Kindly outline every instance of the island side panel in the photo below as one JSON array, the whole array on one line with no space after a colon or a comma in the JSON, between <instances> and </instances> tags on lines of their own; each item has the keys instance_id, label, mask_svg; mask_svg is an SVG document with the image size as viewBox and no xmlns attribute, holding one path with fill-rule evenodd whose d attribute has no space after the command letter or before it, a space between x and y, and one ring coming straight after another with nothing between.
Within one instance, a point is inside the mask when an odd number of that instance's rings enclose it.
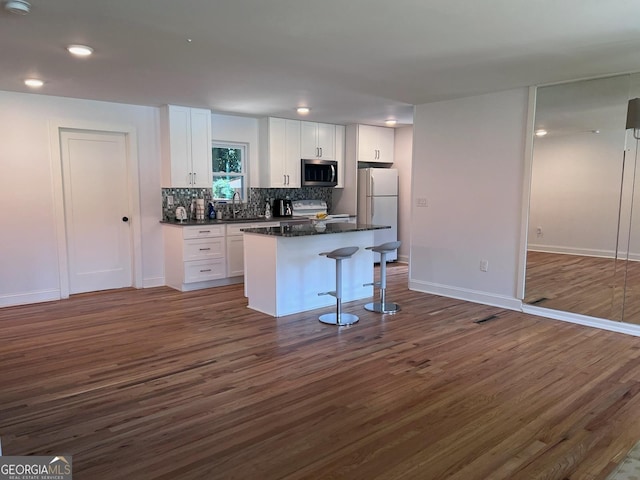
<instances>
[{"instance_id":1,"label":"island side panel","mask_svg":"<svg viewBox=\"0 0 640 480\"><path fill-rule=\"evenodd\" d=\"M248 298L248 307L276 317L276 283L277 261L277 237L244 233L244 243L245 291Z\"/></svg>"},{"instance_id":2,"label":"island side panel","mask_svg":"<svg viewBox=\"0 0 640 480\"><path fill-rule=\"evenodd\" d=\"M373 281L373 254L366 247L373 244L373 231L363 231L295 237L286 237L246 232L244 236L244 250L246 274L245 283L249 308L277 317L334 305L336 301L334 297L328 295L318 296L319 292L335 290L335 261L318 254L324 252L347 246L357 246L361 249L349 259L343 261L343 302L373 297L373 287L363 285Z\"/></svg>"}]
</instances>

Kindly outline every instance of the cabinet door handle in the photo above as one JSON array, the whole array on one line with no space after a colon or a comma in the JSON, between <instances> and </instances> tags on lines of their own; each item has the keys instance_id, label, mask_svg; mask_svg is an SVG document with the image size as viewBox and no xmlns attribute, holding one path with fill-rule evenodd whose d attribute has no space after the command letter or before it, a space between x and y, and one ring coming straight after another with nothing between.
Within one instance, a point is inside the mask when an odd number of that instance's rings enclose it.
<instances>
[{"instance_id":1,"label":"cabinet door handle","mask_svg":"<svg viewBox=\"0 0 640 480\"><path fill-rule=\"evenodd\" d=\"M290 183L290 177L287 173L286 177L287 179L286 184L289 185Z\"/></svg>"},{"instance_id":2,"label":"cabinet door handle","mask_svg":"<svg viewBox=\"0 0 640 480\"><path fill-rule=\"evenodd\" d=\"M210 230L202 231L203 230L199 231L200 234L209 233L210 233Z\"/></svg>"},{"instance_id":3,"label":"cabinet door handle","mask_svg":"<svg viewBox=\"0 0 640 480\"><path fill-rule=\"evenodd\" d=\"M203 269L199 271L202 273L209 272L213 269Z\"/></svg>"},{"instance_id":4,"label":"cabinet door handle","mask_svg":"<svg viewBox=\"0 0 640 480\"><path fill-rule=\"evenodd\" d=\"M197 173L194 172L193 175L193 183L196 184L197 182Z\"/></svg>"},{"instance_id":5,"label":"cabinet door handle","mask_svg":"<svg viewBox=\"0 0 640 480\"><path fill-rule=\"evenodd\" d=\"M283 174L283 185L286 185L286 174Z\"/></svg>"},{"instance_id":6,"label":"cabinet door handle","mask_svg":"<svg viewBox=\"0 0 640 480\"><path fill-rule=\"evenodd\" d=\"M209 248L201 248L198 250L202 251L206 251L211 250L210 246Z\"/></svg>"},{"instance_id":7,"label":"cabinet door handle","mask_svg":"<svg viewBox=\"0 0 640 480\"><path fill-rule=\"evenodd\" d=\"M320 154L319 156L322 157L323 155L323 151L322 147L319 148Z\"/></svg>"}]
</instances>

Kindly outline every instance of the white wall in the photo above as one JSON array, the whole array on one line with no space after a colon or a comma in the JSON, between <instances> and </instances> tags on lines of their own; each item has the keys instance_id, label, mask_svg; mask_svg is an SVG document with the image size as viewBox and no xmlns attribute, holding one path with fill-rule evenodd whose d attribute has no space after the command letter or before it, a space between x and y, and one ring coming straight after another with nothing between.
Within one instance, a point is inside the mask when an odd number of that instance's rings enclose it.
<instances>
[{"instance_id":1,"label":"white wall","mask_svg":"<svg viewBox=\"0 0 640 480\"><path fill-rule=\"evenodd\" d=\"M398 169L399 194L398 201L398 238L402 243L398 252L398 260L404 262L409 262L410 236L411 214L411 182L412 156L413 126L395 128L394 159L393 167Z\"/></svg>"},{"instance_id":2,"label":"white wall","mask_svg":"<svg viewBox=\"0 0 640 480\"><path fill-rule=\"evenodd\" d=\"M599 135L584 132L558 136L549 135L535 140L533 158L528 243L529 249L553 252L592 255L610 257L614 255L617 237L617 224L620 199L624 137L624 130L603 129ZM536 232L539 227L543 233Z\"/></svg>"},{"instance_id":3,"label":"white wall","mask_svg":"<svg viewBox=\"0 0 640 480\"><path fill-rule=\"evenodd\" d=\"M427 207L413 207L411 217L410 288L519 310L521 302L516 298L520 243L521 213L528 89L517 89L508 91L416 106L414 118L413 166L412 177L413 206L420 197L427 199ZM488 272L479 270L480 260L488 260Z\"/></svg>"},{"instance_id":4,"label":"white wall","mask_svg":"<svg viewBox=\"0 0 640 480\"><path fill-rule=\"evenodd\" d=\"M0 204L3 208L0 256L0 306L60 298L60 287L53 199L53 187L49 131L49 122L53 119L65 119L117 125L133 126L137 132L140 187L143 285L151 286L163 283L163 249L159 221L161 214L159 127L159 114L156 108L0 91L0 158Z\"/></svg>"}]
</instances>

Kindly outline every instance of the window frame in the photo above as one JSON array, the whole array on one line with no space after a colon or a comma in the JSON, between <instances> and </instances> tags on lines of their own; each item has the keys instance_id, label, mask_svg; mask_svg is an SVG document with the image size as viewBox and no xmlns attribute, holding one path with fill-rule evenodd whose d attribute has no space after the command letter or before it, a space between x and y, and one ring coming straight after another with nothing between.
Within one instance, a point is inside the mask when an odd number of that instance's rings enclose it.
<instances>
[{"instance_id":1,"label":"window frame","mask_svg":"<svg viewBox=\"0 0 640 480\"><path fill-rule=\"evenodd\" d=\"M227 198L219 198L214 196L214 184L216 179L228 176L238 177L242 177L242 189L237 190L240 195L242 204L248 202L248 185L249 181L248 168L248 155L249 145L245 143L222 141L212 141L212 145L211 176L212 180L211 184L212 196L212 201L227 201L232 200ZM212 151L216 148L239 149L241 152L241 172L233 172L222 174L213 170L215 158Z\"/></svg>"}]
</instances>

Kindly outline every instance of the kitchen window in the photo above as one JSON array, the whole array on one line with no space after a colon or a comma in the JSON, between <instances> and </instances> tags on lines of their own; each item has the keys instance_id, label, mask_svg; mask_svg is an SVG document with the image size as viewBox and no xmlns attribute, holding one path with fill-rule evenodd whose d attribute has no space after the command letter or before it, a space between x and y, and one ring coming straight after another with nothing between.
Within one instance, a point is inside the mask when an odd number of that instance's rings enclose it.
<instances>
[{"instance_id":1,"label":"kitchen window","mask_svg":"<svg viewBox=\"0 0 640 480\"><path fill-rule=\"evenodd\" d=\"M242 201L246 201L247 176L246 175L246 145L242 144L220 143L214 143L212 148L213 156L212 164L213 184L213 196L214 200L232 200L234 192L238 192Z\"/></svg>"}]
</instances>

